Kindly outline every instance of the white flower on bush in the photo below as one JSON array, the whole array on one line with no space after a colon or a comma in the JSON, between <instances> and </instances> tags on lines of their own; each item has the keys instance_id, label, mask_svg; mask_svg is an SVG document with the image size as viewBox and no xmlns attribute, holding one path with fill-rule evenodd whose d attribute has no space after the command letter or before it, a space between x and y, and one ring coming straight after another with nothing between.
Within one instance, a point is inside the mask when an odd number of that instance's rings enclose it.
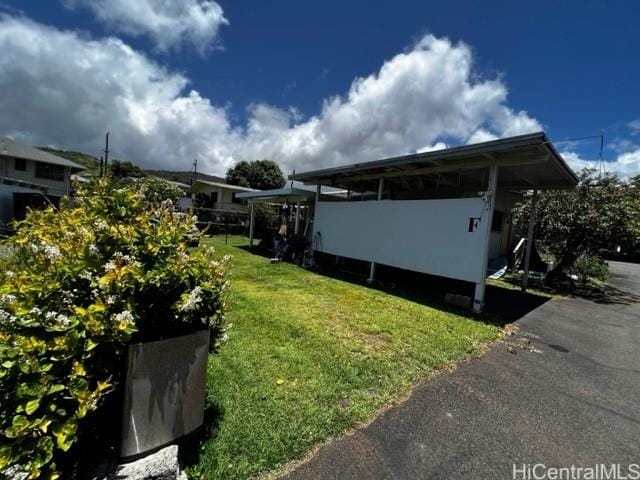
<instances>
[{"instance_id":1,"label":"white flower on bush","mask_svg":"<svg viewBox=\"0 0 640 480\"><path fill-rule=\"evenodd\" d=\"M96 222L94 226L95 226L95 229L99 231L104 231L109 229L109 225L103 220L99 220L101 221Z\"/></svg>"},{"instance_id":2,"label":"white flower on bush","mask_svg":"<svg viewBox=\"0 0 640 480\"><path fill-rule=\"evenodd\" d=\"M42 247L41 245L41 250L47 258L51 260L55 260L59 258L61 255L59 248L57 246L51 245L48 244L43 242Z\"/></svg>"},{"instance_id":3,"label":"white flower on bush","mask_svg":"<svg viewBox=\"0 0 640 480\"><path fill-rule=\"evenodd\" d=\"M49 324L54 324L61 327L66 327L70 325L71 321L67 315L58 312L50 311L45 314L45 318Z\"/></svg>"},{"instance_id":4,"label":"white flower on bush","mask_svg":"<svg viewBox=\"0 0 640 480\"><path fill-rule=\"evenodd\" d=\"M84 270L78 275L80 279L82 279L90 281L94 278L93 277L92 273L88 270Z\"/></svg>"},{"instance_id":5,"label":"white flower on bush","mask_svg":"<svg viewBox=\"0 0 640 480\"><path fill-rule=\"evenodd\" d=\"M15 317L7 311L0 309L0 322L9 322L15 320Z\"/></svg>"},{"instance_id":6,"label":"white flower on bush","mask_svg":"<svg viewBox=\"0 0 640 480\"><path fill-rule=\"evenodd\" d=\"M196 309L198 305L202 300L201 296L202 290L201 286L197 286L189 293L186 299L180 307L180 311L187 312L192 311Z\"/></svg>"},{"instance_id":7,"label":"white flower on bush","mask_svg":"<svg viewBox=\"0 0 640 480\"><path fill-rule=\"evenodd\" d=\"M62 291L62 302L66 305L71 305L73 304L75 299L72 291L71 291L66 290Z\"/></svg>"},{"instance_id":8,"label":"white flower on bush","mask_svg":"<svg viewBox=\"0 0 640 480\"><path fill-rule=\"evenodd\" d=\"M9 270L7 270L6 272L5 270L5 275L7 278L11 278L15 276L15 273L13 271Z\"/></svg>"},{"instance_id":9,"label":"white flower on bush","mask_svg":"<svg viewBox=\"0 0 640 480\"><path fill-rule=\"evenodd\" d=\"M7 305L11 305L15 303L17 300L16 296L11 294L4 294L0 296L0 303Z\"/></svg>"},{"instance_id":10,"label":"white flower on bush","mask_svg":"<svg viewBox=\"0 0 640 480\"><path fill-rule=\"evenodd\" d=\"M56 260L62 255L58 247L54 245L50 245L44 241L39 245L34 243L30 244L30 249L34 254L43 253L45 257L51 260Z\"/></svg>"},{"instance_id":11,"label":"white flower on bush","mask_svg":"<svg viewBox=\"0 0 640 480\"><path fill-rule=\"evenodd\" d=\"M181 264L185 264L188 263L189 259L189 255L185 252L181 251L179 253L178 251L176 258L177 258L177 262Z\"/></svg>"},{"instance_id":12,"label":"white flower on bush","mask_svg":"<svg viewBox=\"0 0 640 480\"><path fill-rule=\"evenodd\" d=\"M90 244L88 247L88 251L90 255L92 255L96 256L100 253L98 247L94 244Z\"/></svg>"},{"instance_id":13,"label":"white flower on bush","mask_svg":"<svg viewBox=\"0 0 640 480\"><path fill-rule=\"evenodd\" d=\"M124 330L131 326L135 324L135 319L132 313L127 310L122 311L116 314L112 315L112 319L117 325L118 329Z\"/></svg>"},{"instance_id":14,"label":"white flower on bush","mask_svg":"<svg viewBox=\"0 0 640 480\"><path fill-rule=\"evenodd\" d=\"M115 295L107 295L105 298L105 302L109 305L111 305L115 304L117 299Z\"/></svg>"}]
</instances>

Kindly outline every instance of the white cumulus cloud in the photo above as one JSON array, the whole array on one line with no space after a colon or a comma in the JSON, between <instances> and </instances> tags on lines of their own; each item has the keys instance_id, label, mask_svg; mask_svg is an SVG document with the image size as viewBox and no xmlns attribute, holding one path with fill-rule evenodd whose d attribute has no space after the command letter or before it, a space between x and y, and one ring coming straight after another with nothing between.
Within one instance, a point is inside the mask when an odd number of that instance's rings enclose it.
<instances>
[{"instance_id":1,"label":"white cumulus cloud","mask_svg":"<svg viewBox=\"0 0 640 480\"><path fill-rule=\"evenodd\" d=\"M189 79L157 63L115 38L93 39L75 32L58 30L21 17L0 16L0 112L0 132L36 144L45 144L97 153L102 146L104 132L110 131L115 155L148 167L188 169L196 157L204 171L221 175L237 160L270 158L280 163L286 173L344 164L541 130L540 124L523 111L516 111L507 105L507 88L500 79L480 79L474 72L471 49L467 45L428 35L407 50L385 61L377 72L354 80L345 94L326 98L318 114L305 118L293 107L282 108L262 103L248 105L249 120L246 125L233 126L227 107L213 104L190 85Z\"/></svg>"},{"instance_id":2,"label":"white cumulus cloud","mask_svg":"<svg viewBox=\"0 0 640 480\"><path fill-rule=\"evenodd\" d=\"M220 5L214 1L196 0L64 0L64 4L69 8L83 7L91 10L98 19L114 31L133 36L146 35L153 41L159 50L164 51L187 44L194 46L200 53L204 53L215 45L221 26L229 24Z\"/></svg>"},{"instance_id":3,"label":"white cumulus cloud","mask_svg":"<svg viewBox=\"0 0 640 480\"><path fill-rule=\"evenodd\" d=\"M640 148L624 153L618 154L616 158L612 160L605 160L604 165L604 170L610 173L614 173L623 178L629 178L640 174ZM585 159L577 153L573 151L560 152L562 156L575 171L578 171L585 168L589 168L600 169L600 164L598 160Z\"/></svg>"}]
</instances>

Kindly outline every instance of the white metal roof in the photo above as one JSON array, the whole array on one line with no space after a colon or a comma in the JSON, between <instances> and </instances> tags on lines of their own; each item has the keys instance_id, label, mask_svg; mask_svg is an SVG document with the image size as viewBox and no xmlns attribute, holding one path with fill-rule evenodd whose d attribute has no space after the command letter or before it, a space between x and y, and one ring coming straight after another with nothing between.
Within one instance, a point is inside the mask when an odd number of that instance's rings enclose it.
<instances>
[{"instance_id":1,"label":"white metal roof","mask_svg":"<svg viewBox=\"0 0 640 480\"><path fill-rule=\"evenodd\" d=\"M10 157L37 161L45 163L69 167L73 170L80 171L86 168L71 161L30 146L19 143L11 139L4 137L0 137L0 155Z\"/></svg>"},{"instance_id":2,"label":"white metal roof","mask_svg":"<svg viewBox=\"0 0 640 480\"><path fill-rule=\"evenodd\" d=\"M485 169L492 164L496 164L500 167L498 185L499 189L517 190L567 188L573 188L578 182L577 176L566 163L543 132L540 132L481 143L391 158L290 175L288 178L308 184L316 184L375 191L378 178L400 181L409 177L423 177L442 185L459 186L464 179L467 187L481 186L486 180Z\"/></svg>"}]
</instances>

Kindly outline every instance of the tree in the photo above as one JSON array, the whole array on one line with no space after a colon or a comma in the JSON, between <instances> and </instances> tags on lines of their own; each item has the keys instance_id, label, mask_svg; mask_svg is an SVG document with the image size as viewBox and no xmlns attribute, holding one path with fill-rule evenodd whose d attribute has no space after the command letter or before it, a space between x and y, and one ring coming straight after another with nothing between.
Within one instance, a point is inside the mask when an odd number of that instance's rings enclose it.
<instances>
[{"instance_id":1,"label":"tree","mask_svg":"<svg viewBox=\"0 0 640 480\"><path fill-rule=\"evenodd\" d=\"M557 263L546 279L549 283L560 279L564 272L571 268L577 259L583 254L599 255L601 250L612 250L619 245L633 246L638 244L640 237L640 200L639 189L630 182L626 182L614 175L596 175L595 170L585 169L579 173L579 184L574 190L556 190L540 192L537 203L535 237L544 244L557 259ZM514 209L514 219L522 231L526 231L531 207L531 195Z\"/></svg>"},{"instance_id":2,"label":"tree","mask_svg":"<svg viewBox=\"0 0 640 480\"><path fill-rule=\"evenodd\" d=\"M108 167L108 174L114 178L135 178L144 177L145 175L144 171L139 167L135 165L129 161L125 161L113 160Z\"/></svg>"},{"instance_id":3,"label":"tree","mask_svg":"<svg viewBox=\"0 0 640 480\"><path fill-rule=\"evenodd\" d=\"M262 190L282 188L286 182L284 175L278 164L270 160L257 160L252 162L242 161L240 162L226 172L226 182L230 184Z\"/></svg>"}]
</instances>

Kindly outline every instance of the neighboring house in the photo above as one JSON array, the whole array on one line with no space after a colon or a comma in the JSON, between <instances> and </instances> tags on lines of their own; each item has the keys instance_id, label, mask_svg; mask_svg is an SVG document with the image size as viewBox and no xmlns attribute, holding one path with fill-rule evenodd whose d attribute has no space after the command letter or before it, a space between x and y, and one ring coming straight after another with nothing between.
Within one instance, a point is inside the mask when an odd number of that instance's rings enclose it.
<instances>
[{"instance_id":1,"label":"neighboring house","mask_svg":"<svg viewBox=\"0 0 640 480\"><path fill-rule=\"evenodd\" d=\"M246 208L243 200L236 198L236 194L242 192L253 192L255 189L222 183L202 180L197 180L191 187L194 203L197 207L222 212L246 212Z\"/></svg>"},{"instance_id":2,"label":"neighboring house","mask_svg":"<svg viewBox=\"0 0 640 480\"><path fill-rule=\"evenodd\" d=\"M160 177L155 177L166 182L176 187L180 188L183 192L183 197L179 201L178 207L183 211L189 211L193 206L192 195L190 191L191 187L190 185L181 182L170 180Z\"/></svg>"},{"instance_id":3,"label":"neighboring house","mask_svg":"<svg viewBox=\"0 0 640 480\"><path fill-rule=\"evenodd\" d=\"M28 208L41 206L50 203L57 205L62 197L69 194L71 190L71 175L85 169L81 165L30 146L22 144L8 138L0 137L0 221L6 223L13 219L23 219Z\"/></svg>"},{"instance_id":4,"label":"neighboring house","mask_svg":"<svg viewBox=\"0 0 640 480\"><path fill-rule=\"evenodd\" d=\"M512 246L511 209L524 193L543 189L569 189L577 186L578 178L562 158L544 132L476 144L291 175L289 179L317 187L313 228L313 247L316 251L370 262L370 281L375 277L375 263L475 283L474 310L481 311L484 303L485 282L489 259L507 253ZM349 193L347 200L326 199L320 195L323 185L346 189ZM535 206L528 232L528 244L532 243L535 218ZM526 259L530 257L531 248L527 248ZM525 287L528 266L525 266Z\"/></svg>"}]
</instances>

